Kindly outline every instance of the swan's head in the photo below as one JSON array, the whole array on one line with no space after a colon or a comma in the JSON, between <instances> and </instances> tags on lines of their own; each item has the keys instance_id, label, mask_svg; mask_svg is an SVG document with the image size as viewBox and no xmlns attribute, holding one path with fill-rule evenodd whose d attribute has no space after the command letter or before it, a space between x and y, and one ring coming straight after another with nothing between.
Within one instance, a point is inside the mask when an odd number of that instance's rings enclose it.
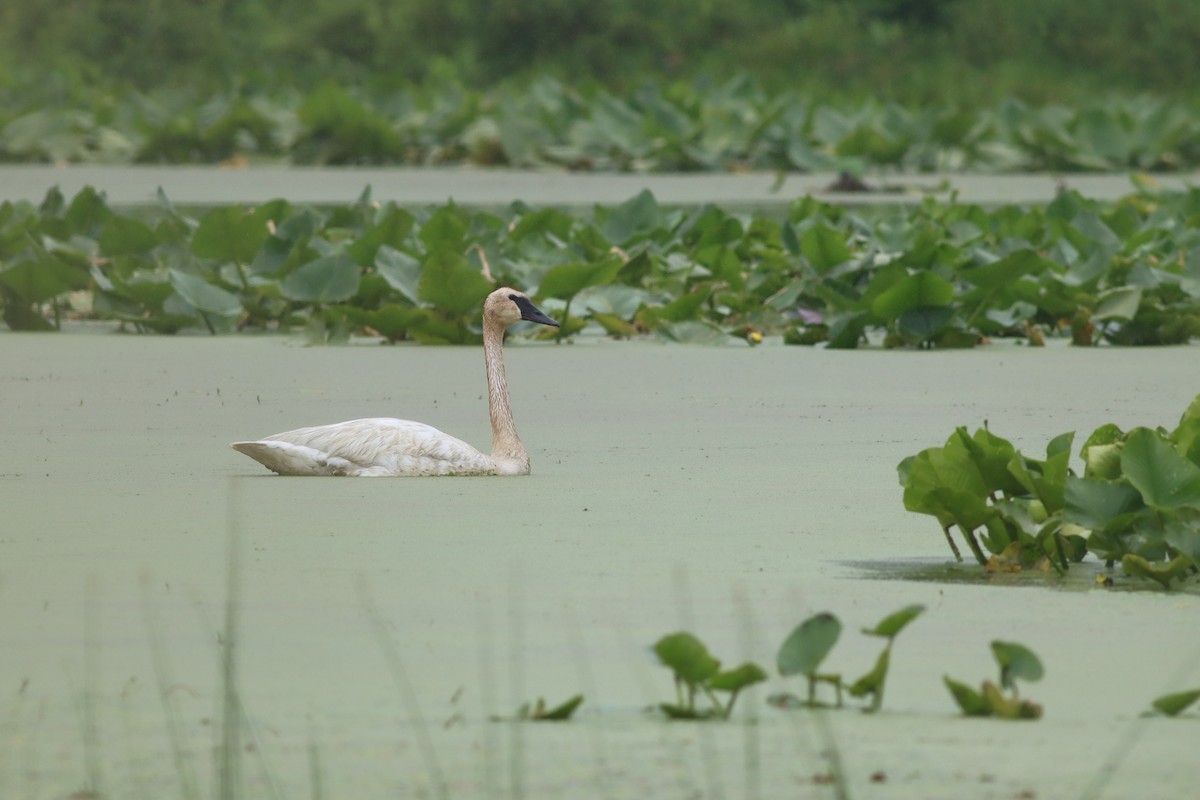
<instances>
[{"instance_id":1,"label":"swan's head","mask_svg":"<svg viewBox=\"0 0 1200 800\"><path fill-rule=\"evenodd\" d=\"M522 320L558 327L558 323L536 307L524 293L510 288L500 288L491 293L484 302L484 316L494 318L506 325Z\"/></svg>"}]
</instances>

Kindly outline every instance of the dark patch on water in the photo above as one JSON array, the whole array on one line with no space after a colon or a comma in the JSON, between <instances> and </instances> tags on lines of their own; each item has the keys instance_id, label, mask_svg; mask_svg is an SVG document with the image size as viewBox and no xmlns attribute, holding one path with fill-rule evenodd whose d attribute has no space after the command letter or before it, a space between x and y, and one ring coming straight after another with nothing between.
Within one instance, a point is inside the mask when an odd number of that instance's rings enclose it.
<instances>
[{"instance_id":1,"label":"dark patch on water","mask_svg":"<svg viewBox=\"0 0 1200 800\"><path fill-rule=\"evenodd\" d=\"M1060 575L1054 571L990 572L973 562L956 562L937 559L893 559L885 561L847 561L841 563L861 573L856 577L875 580L902 580L960 585L1030 587L1064 591L1155 592L1173 596L1185 595L1200 596L1200 576L1193 575L1167 592L1150 580L1125 575L1119 564L1110 569L1101 562L1089 560L1071 565L1067 572Z\"/></svg>"}]
</instances>

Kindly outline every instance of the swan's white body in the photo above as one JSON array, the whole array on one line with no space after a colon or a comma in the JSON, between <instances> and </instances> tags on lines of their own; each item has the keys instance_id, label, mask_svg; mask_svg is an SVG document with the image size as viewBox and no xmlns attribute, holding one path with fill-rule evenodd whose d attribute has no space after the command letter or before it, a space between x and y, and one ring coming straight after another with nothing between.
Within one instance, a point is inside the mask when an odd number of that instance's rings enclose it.
<instances>
[{"instance_id":1,"label":"swan's white body","mask_svg":"<svg viewBox=\"0 0 1200 800\"><path fill-rule=\"evenodd\" d=\"M485 454L466 443L431 426L413 421L388 418L371 418L283 432L257 441L235 442L231 446L281 475L374 477L452 475L524 475L530 472L529 457L517 434L509 404L502 350L504 330L508 324L523 319L549 325L558 325L535 307L523 293L505 288L493 292L484 303L483 334L493 445L491 454Z\"/></svg>"}]
</instances>

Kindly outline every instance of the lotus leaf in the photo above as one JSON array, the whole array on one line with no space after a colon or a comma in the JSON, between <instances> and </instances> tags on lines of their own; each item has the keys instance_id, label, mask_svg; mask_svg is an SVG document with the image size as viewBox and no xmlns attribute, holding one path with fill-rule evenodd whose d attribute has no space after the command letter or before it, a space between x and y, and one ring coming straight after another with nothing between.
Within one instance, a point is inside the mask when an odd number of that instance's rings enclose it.
<instances>
[{"instance_id":1,"label":"lotus leaf","mask_svg":"<svg viewBox=\"0 0 1200 800\"><path fill-rule=\"evenodd\" d=\"M799 674L809 676L815 674L818 667L836 643L841 634L841 622L833 615L826 612L812 616L795 628L782 644L777 655L777 666L781 675L787 676Z\"/></svg>"},{"instance_id":2,"label":"lotus leaf","mask_svg":"<svg viewBox=\"0 0 1200 800\"><path fill-rule=\"evenodd\" d=\"M1026 647L1018 643L995 640L991 644L992 653L1000 667L1000 682L1003 689L1012 689L1017 679L1028 681L1038 681L1043 677L1044 671L1041 663L1037 656Z\"/></svg>"},{"instance_id":3,"label":"lotus leaf","mask_svg":"<svg viewBox=\"0 0 1200 800\"><path fill-rule=\"evenodd\" d=\"M1157 698L1153 701L1152 705L1155 710L1167 716L1177 716L1200 699L1200 689L1192 690L1164 695Z\"/></svg>"}]
</instances>

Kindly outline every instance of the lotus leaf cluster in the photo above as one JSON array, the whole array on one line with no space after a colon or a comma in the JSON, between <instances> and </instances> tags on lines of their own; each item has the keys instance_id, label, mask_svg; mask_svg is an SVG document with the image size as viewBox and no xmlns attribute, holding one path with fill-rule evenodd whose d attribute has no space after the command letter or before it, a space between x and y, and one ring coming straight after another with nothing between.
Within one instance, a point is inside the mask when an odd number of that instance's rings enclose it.
<instances>
[{"instance_id":1,"label":"lotus leaf cluster","mask_svg":"<svg viewBox=\"0 0 1200 800\"><path fill-rule=\"evenodd\" d=\"M495 282L526 288L562 322L558 338L586 332L623 338L650 333L675 341L718 341L734 336L756 344L765 335L782 335L785 342L849 348L880 339L889 346L964 347L999 337L1017 337L1038 345L1048 337L1069 337L1078 345L1184 343L1200 335L1200 229L1191 223L1200 211L1200 191L1162 194L1149 185L1118 203L1101 204L1067 191L1045 208L981 206L928 200L913 208L857 213L804 196L779 215L736 213L716 207L663 207L649 192L581 214L517 203L498 214L449 205L412 209L372 201L369 187L355 204L317 208L275 200L256 206L224 205L194 213L177 207L161 194L155 207L130 211L111 208L101 193L89 188L69 200L53 189L39 206L25 201L0 205L0 313L12 329L51 329L66 315L115 320L141 331L309 330L323 341L367 330L388 339L440 343L477 343L479 305Z\"/></svg>"},{"instance_id":2,"label":"lotus leaf cluster","mask_svg":"<svg viewBox=\"0 0 1200 800\"><path fill-rule=\"evenodd\" d=\"M1192 107L1163 98L1129 97L1093 102L1074 108L1056 105L1032 107L1014 98L977 111L944 104L911 108L892 103L820 103L797 91L770 92L744 74L720 84L702 80L664 84L648 80L628 95L617 95L597 84L575 85L549 76L475 91L449 78L388 92L356 92L329 81L304 93L293 90L270 92L249 85L204 96L176 88L152 92L90 90L13 93L0 108L0 162L197 163L242 160L316 164L471 164L615 171L667 171L782 170L1023 171L1176 170L1200 166L1200 117Z\"/></svg>"},{"instance_id":3,"label":"lotus leaf cluster","mask_svg":"<svg viewBox=\"0 0 1200 800\"><path fill-rule=\"evenodd\" d=\"M972 435L958 427L943 446L930 448L903 460L898 468L907 510L936 516L956 557L961 558L950 529L956 527L978 562L994 569L1026 569L1044 563L1063 572L1090 553L1110 565L1120 562L1128 575L1154 580L1165 588L1195 573L1200 562L1200 399L1197 395L1173 430L1138 427L1125 432L1111 423L1097 428L1079 448L1084 470L1078 475L1070 466L1074 433L1061 434L1048 444L1044 458L1031 458L983 426Z\"/></svg>"},{"instance_id":4,"label":"lotus leaf cluster","mask_svg":"<svg viewBox=\"0 0 1200 800\"><path fill-rule=\"evenodd\" d=\"M676 703L660 703L659 708L669 719L689 719L728 718L741 690L765 680L767 676L764 670L752 662L746 662L732 669L722 670L720 661L711 655L705 645L693 634L682 631L661 637L655 644L653 649L660 662L671 670L674 676L677 694ZM708 707L697 707L697 696L702 693L708 700ZM728 694L728 699L723 702L717 692Z\"/></svg>"},{"instance_id":5,"label":"lotus leaf cluster","mask_svg":"<svg viewBox=\"0 0 1200 800\"><path fill-rule=\"evenodd\" d=\"M888 615L872 628L863 628L862 634L884 638L886 643L871 670L849 684L844 683L840 674L818 672L820 666L840 637L842 628L840 620L834 614L823 612L812 616L797 626L782 643L777 654L777 668L782 676L801 675L807 680L807 697L802 701L790 694L774 696L773 703L785 707L806 706L812 707L821 705L816 699L816 690L820 684L828 684L834 688L836 695L836 706L841 708L843 701L842 692L843 688L854 698L870 697L869 705L863 710L870 712L878 711L882 704L892 648L895 638L904 628L924 611L923 605L910 605Z\"/></svg>"}]
</instances>

